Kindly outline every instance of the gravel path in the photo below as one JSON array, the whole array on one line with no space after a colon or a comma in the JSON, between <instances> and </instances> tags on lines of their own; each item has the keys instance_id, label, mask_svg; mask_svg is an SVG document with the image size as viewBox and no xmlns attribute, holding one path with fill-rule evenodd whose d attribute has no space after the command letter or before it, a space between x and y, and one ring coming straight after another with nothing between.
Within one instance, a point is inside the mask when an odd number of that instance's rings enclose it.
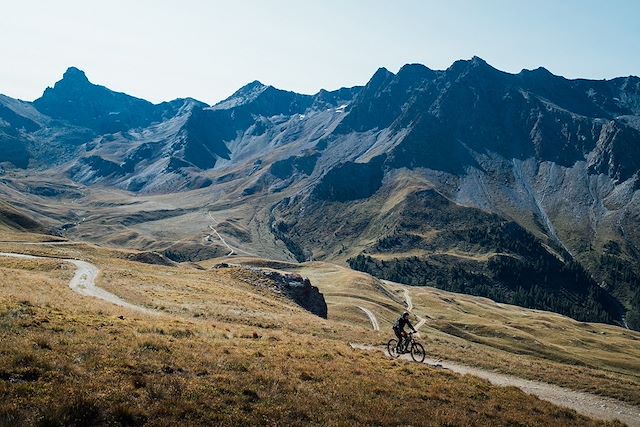
<instances>
[{"instance_id":1,"label":"gravel path","mask_svg":"<svg viewBox=\"0 0 640 427\"><path fill-rule=\"evenodd\" d=\"M411 311L413 310L413 306L412 299L408 290L406 289L404 289L404 296L407 308L407 311Z\"/></svg>"},{"instance_id":2,"label":"gravel path","mask_svg":"<svg viewBox=\"0 0 640 427\"><path fill-rule=\"evenodd\" d=\"M95 281L99 273L99 269L94 265L85 261L70 259L61 259L61 260L74 265L76 267L76 271L69 283L69 287L78 294L85 296L97 298L118 306L142 313L155 315L159 313L152 310L136 305L132 304L105 290L96 286ZM0 253L0 256L34 260L41 259L56 259L23 254L9 253Z\"/></svg>"},{"instance_id":3,"label":"gravel path","mask_svg":"<svg viewBox=\"0 0 640 427\"><path fill-rule=\"evenodd\" d=\"M370 310L360 306L357 307L364 312L369 318L371 322L374 331L379 331L380 329L378 321L373 312L370 311Z\"/></svg>"},{"instance_id":4,"label":"gravel path","mask_svg":"<svg viewBox=\"0 0 640 427\"><path fill-rule=\"evenodd\" d=\"M408 289L404 289L404 295L406 307L407 311L412 312L413 308L413 305L411 296ZM426 319L414 313L414 314L418 320L418 323L414 326L416 330L418 330L426 323ZM391 285L398 285L397 283L383 280L383 282L384 282Z\"/></svg>"},{"instance_id":5,"label":"gravel path","mask_svg":"<svg viewBox=\"0 0 640 427\"><path fill-rule=\"evenodd\" d=\"M230 251L225 257L228 257L242 253L249 256L256 256L256 255L245 251L240 249L235 248L229 245L226 241L214 227L218 222L212 215L211 212L208 212L208 216L213 222L213 224L209 225L209 229L213 232L226 248ZM212 241L212 234L210 234L205 237L205 241Z\"/></svg>"}]
</instances>

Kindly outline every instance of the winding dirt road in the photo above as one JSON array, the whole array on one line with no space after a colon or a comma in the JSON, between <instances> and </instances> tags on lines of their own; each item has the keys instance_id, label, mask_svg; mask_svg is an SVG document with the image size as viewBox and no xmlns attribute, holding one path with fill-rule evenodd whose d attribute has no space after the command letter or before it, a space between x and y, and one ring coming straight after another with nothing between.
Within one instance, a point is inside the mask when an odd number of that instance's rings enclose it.
<instances>
[{"instance_id":1,"label":"winding dirt road","mask_svg":"<svg viewBox=\"0 0 640 427\"><path fill-rule=\"evenodd\" d=\"M229 257L236 254L235 250L230 246L214 227L215 226L213 225L218 223L209 211L208 214L209 218L213 221L213 224L209 225L208 227L217 237L222 243L230 252L224 257ZM212 238L213 234L210 234L205 237L206 242L207 241L212 241Z\"/></svg>"},{"instance_id":2,"label":"winding dirt road","mask_svg":"<svg viewBox=\"0 0 640 427\"><path fill-rule=\"evenodd\" d=\"M412 311L413 309L413 305L411 297L409 291L406 289L404 289L404 294L405 302L407 307L407 311Z\"/></svg>"},{"instance_id":3,"label":"winding dirt road","mask_svg":"<svg viewBox=\"0 0 640 427\"><path fill-rule=\"evenodd\" d=\"M372 311L361 306L356 306L361 310L368 316L374 330L379 332L380 328L379 323L375 315ZM407 311L412 311L413 309L412 299L408 290L404 288L404 295L406 307ZM415 330L420 330L418 329L426 323L426 319L416 314L414 314L418 320L418 322L415 326ZM381 281L390 284L396 284L393 282L389 282L385 280Z\"/></svg>"},{"instance_id":4,"label":"winding dirt road","mask_svg":"<svg viewBox=\"0 0 640 427\"><path fill-rule=\"evenodd\" d=\"M95 282L100 270L94 265L85 261L70 259L60 259L75 266L76 271L68 286L77 293L84 296L97 298L107 302L130 310L152 315L157 315L158 313L154 311L125 301L113 294L97 286ZM7 257L35 260L42 259L58 259L21 254L13 253L0 253L0 256Z\"/></svg>"},{"instance_id":5,"label":"winding dirt road","mask_svg":"<svg viewBox=\"0 0 640 427\"><path fill-rule=\"evenodd\" d=\"M379 323L373 312L368 309L361 306L357 307L364 312L369 318L371 322L374 331L378 331L380 330Z\"/></svg>"},{"instance_id":6,"label":"winding dirt road","mask_svg":"<svg viewBox=\"0 0 640 427\"><path fill-rule=\"evenodd\" d=\"M214 226L218 224L218 221L212 216L211 212L207 212L208 216L213 222L213 224L209 225L209 228L217 237L230 252L224 257L228 257L242 253L249 256L255 256L257 255L233 247L227 243L225 239L219 233ZM205 238L206 241L211 241L213 234L208 234Z\"/></svg>"},{"instance_id":7,"label":"winding dirt road","mask_svg":"<svg viewBox=\"0 0 640 427\"><path fill-rule=\"evenodd\" d=\"M404 295L407 311L411 312L413 309L413 305L411 296L408 290L409 289L404 289ZM415 325L415 329L418 330L426 323L426 319L416 314L415 315L419 322ZM383 281L390 284L396 284L392 282L391 282Z\"/></svg>"},{"instance_id":8,"label":"winding dirt road","mask_svg":"<svg viewBox=\"0 0 640 427\"><path fill-rule=\"evenodd\" d=\"M473 375L487 380L497 386L514 386L529 394L533 395L557 405L572 409L579 413L596 419L607 420L613 420L617 419L625 423L630 427L640 427L640 408L614 399L577 391L546 383L524 379L479 368L464 365L454 362L426 358L424 363L433 367L447 369L463 375ZM358 344L351 344L352 348L368 351L382 351L386 353L384 348ZM401 355L403 359L411 361L409 355Z\"/></svg>"}]
</instances>

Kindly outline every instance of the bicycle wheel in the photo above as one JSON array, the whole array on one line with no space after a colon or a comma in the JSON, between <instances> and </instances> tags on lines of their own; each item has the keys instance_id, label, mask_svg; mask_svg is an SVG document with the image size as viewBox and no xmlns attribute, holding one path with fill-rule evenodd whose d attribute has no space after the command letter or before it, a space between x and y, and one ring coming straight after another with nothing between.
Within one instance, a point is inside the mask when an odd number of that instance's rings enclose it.
<instances>
[{"instance_id":1,"label":"bicycle wheel","mask_svg":"<svg viewBox=\"0 0 640 427\"><path fill-rule=\"evenodd\" d=\"M396 339L390 339L387 345L387 348L389 356L393 358L397 358L399 355L397 351L397 345L398 343Z\"/></svg>"},{"instance_id":2,"label":"bicycle wheel","mask_svg":"<svg viewBox=\"0 0 640 427\"><path fill-rule=\"evenodd\" d=\"M420 344L418 343L414 343L411 348L411 356L414 361L421 363L425 360L426 354L424 347Z\"/></svg>"}]
</instances>

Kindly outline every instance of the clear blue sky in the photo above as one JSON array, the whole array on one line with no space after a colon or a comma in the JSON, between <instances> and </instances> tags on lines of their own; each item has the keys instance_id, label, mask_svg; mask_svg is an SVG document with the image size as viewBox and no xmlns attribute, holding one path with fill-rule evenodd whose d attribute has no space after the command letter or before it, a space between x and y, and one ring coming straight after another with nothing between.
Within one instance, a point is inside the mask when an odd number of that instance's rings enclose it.
<instances>
[{"instance_id":1,"label":"clear blue sky","mask_svg":"<svg viewBox=\"0 0 640 427\"><path fill-rule=\"evenodd\" d=\"M640 0L534 0L429 1L425 0L346 0L298 1L114 0L0 0L0 93L27 100L36 99L47 85L52 85L70 64L83 69L92 81L156 102L189 96L213 103L229 95L239 87L255 79L281 88L307 93L365 83L378 67L383 66L395 72L402 64L418 62L435 69L446 69L454 60L478 55L497 68L511 72L542 66L567 77L603 78L640 73Z\"/></svg>"}]
</instances>

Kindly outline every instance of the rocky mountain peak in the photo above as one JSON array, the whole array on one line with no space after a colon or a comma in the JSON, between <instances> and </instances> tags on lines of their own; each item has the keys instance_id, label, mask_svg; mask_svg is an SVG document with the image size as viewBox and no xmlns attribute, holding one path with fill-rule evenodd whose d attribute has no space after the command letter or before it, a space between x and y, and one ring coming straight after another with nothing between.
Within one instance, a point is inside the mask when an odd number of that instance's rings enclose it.
<instances>
[{"instance_id":1,"label":"rocky mountain peak","mask_svg":"<svg viewBox=\"0 0 640 427\"><path fill-rule=\"evenodd\" d=\"M71 66L64 73L61 79L55 83L53 88L48 86L40 99L63 96L67 97L76 96L80 92L88 90L95 85L91 83L84 72L78 68Z\"/></svg>"},{"instance_id":2,"label":"rocky mountain peak","mask_svg":"<svg viewBox=\"0 0 640 427\"><path fill-rule=\"evenodd\" d=\"M544 76L548 76L550 77L554 75L549 71L549 70L544 67L538 67L536 68L531 70L527 69L523 69L520 73L521 74L526 74Z\"/></svg>"},{"instance_id":3,"label":"rocky mountain peak","mask_svg":"<svg viewBox=\"0 0 640 427\"><path fill-rule=\"evenodd\" d=\"M396 75L384 67L380 67L374 74L369 81L365 87L368 88L376 87L380 86Z\"/></svg>"},{"instance_id":4,"label":"rocky mountain peak","mask_svg":"<svg viewBox=\"0 0 640 427\"><path fill-rule=\"evenodd\" d=\"M475 65L482 66L488 66L488 63L483 59L478 56L474 55L471 59L470 62Z\"/></svg>"},{"instance_id":5,"label":"rocky mountain peak","mask_svg":"<svg viewBox=\"0 0 640 427\"><path fill-rule=\"evenodd\" d=\"M255 80L247 84L238 90L237 92L245 91L249 91L262 88L266 86L268 86L257 80Z\"/></svg>"},{"instance_id":6,"label":"rocky mountain peak","mask_svg":"<svg viewBox=\"0 0 640 427\"><path fill-rule=\"evenodd\" d=\"M213 106L212 109L228 109L247 104L255 100L261 94L270 87L257 80L255 80L243 86L235 92L229 97L218 103Z\"/></svg>"},{"instance_id":7,"label":"rocky mountain peak","mask_svg":"<svg viewBox=\"0 0 640 427\"><path fill-rule=\"evenodd\" d=\"M48 99L60 97L68 97L77 96L78 93L86 90L94 85L89 81L84 71L72 66L67 69L60 80L56 82L54 86L46 88L41 98L35 101L36 103Z\"/></svg>"},{"instance_id":8,"label":"rocky mountain peak","mask_svg":"<svg viewBox=\"0 0 640 427\"><path fill-rule=\"evenodd\" d=\"M493 67L480 57L475 56L468 60L459 60L454 62L445 72L454 78L457 78L471 76L478 76L484 79L510 75Z\"/></svg>"},{"instance_id":9,"label":"rocky mountain peak","mask_svg":"<svg viewBox=\"0 0 640 427\"><path fill-rule=\"evenodd\" d=\"M427 78L435 75L435 71L432 70L424 65L415 63L416 64L406 64L399 70L398 75L399 77L406 78L418 79Z\"/></svg>"},{"instance_id":10,"label":"rocky mountain peak","mask_svg":"<svg viewBox=\"0 0 640 427\"><path fill-rule=\"evenodd\" d=\"M301 94L276 88L270 85L265 85L256 80L246 85L241 88L228 98L214 105L210 110L243 110L248 114L250 109L252 114L261 115L267 117L280 114L289 115L303 112L310 107L313 101L313 96Z\"/></svg>"},{"instance_id":11,"label":"rocky mountain peak","mask_svg":"<svg viewBox=\"0 0 640 427\"><path fill-rule=\"evenodd\" d=\"M258 95L271 86L263 84L263 83L257 80L255 80L243 86L235 92L230 98L238 98L242 97L246 98L250 98Z\"/></svg>"},{"instance_id":12,"label":"rocky mountain peak","mask_svg":"<svg viewBox=\"0 0 640 427\"><path fill-rule=\"evenodd\" d=\"M147 125L162 118L165 113L163 105L157 106L145 100L122 93L113 91L106 87L91 83L83 71L75 67L69 67L58 82L54 86L46 89L41 97L33 102L37 110L55 119L61 119L75 125L94 130L100 133L110 133Z\"/></svg>"},{"instance_id":13,"label":"rocky mountain peak","mask_svg":"<svg viewBox=\"0 0 640 427\"><path fill-rule=\"evenodd\" d=\"M89 83L89 81L86 76L85 72L73 66L72 66L67 69L63 75L62 81L70 82L74 82Z\"/></svg>"}]
</instances>

